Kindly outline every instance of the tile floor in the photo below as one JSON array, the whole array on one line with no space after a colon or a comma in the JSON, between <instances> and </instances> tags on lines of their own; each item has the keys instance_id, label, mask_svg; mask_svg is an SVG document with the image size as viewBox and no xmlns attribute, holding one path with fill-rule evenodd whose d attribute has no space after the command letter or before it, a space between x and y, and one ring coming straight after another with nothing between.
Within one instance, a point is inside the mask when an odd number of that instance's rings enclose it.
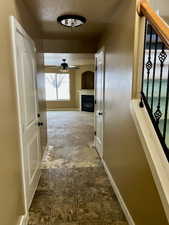
<instances>
[{"instance_id":1,"label":"tile floor","mask_svg":"<svg viewBox=\"0 0 169 225\"><path fill-rule=\"evenodd\" d=\"M84 112L48 112L48 141L49 147L45 154L41 165L42 175L30 209L30 214L29 225L128 225L122 211L117 199L111 187L99 158L93 146L94 133L93 124L93 114Z\"/></svg>"}]
</instances>

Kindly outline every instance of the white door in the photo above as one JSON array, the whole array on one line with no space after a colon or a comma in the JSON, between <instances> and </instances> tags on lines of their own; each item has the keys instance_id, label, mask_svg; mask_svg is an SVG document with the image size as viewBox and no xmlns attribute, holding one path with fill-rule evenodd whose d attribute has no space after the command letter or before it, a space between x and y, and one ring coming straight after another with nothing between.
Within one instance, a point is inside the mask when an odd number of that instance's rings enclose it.
<instances>
[{"instance_id":1,"label":"white door","mask_svg":"<svg viewBox=\"0 0 169 225\"><path fill-rule=\"evenodd\" d=\"M95 82L95 145L100 157L103 157L103 125L104 107L104 50L102 50L98 52L95 57L96 61L96 65Z\"/></svg>"},{"instance_id":2,"label":"white door","mask_svg":"<svg viewBox=\"0 0 169 225\"><path fill-rule=\"evenodd\" d=\"M15 19L13 19L12 27L13 33L12 32L13 40L13 47L15 70L16 84L17 88L18 104L18 108L20 131L20 139L21 149L23 176L23 180L25 199L25 206L27 209L29 208L34 194L39 180L40 174L40 144L39 131L38 114L36 86L36 60L34 43L25 32Z\"/></svg>"}]
</instances>

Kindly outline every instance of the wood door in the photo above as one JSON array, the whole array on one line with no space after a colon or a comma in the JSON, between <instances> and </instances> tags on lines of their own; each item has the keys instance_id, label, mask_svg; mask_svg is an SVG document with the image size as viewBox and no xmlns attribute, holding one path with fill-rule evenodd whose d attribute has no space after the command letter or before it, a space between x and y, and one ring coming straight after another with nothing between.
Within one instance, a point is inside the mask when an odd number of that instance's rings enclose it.
<instances>
[{"instance_id":1,"label":"wood door","mask_svg":"<svg viewBox=\"0 0 169 225\"><path fill-rule=\"evenodd\" d=\"M21 25L16 25L21 29L15 29L13 43L14 56L15 60L17 93L18 99L19 124L20 128L20 134L21 152L22 160L23 178L23 182L25 198L25 207L28 209L30 206L32 200L39 181L40 173L40 159L41 161L40 152L40 142L38 116L38 112L36 86L36 66L35 49L33 41L29 37L20 26Z\"/></svg>"},{"instance_id":2,"label":"wood door","mask_svg":"<svg viewBox=\"0 0 169 225\"><path fill-rule=\"evenodd\" d=\"M96 54L95 59L96 57L96 64L95 83L95 104L95 142L96 148L100 156L103 157L103 125L104 107L104 52L102 49L100 52Z\"/></svg>"}]
</instances>

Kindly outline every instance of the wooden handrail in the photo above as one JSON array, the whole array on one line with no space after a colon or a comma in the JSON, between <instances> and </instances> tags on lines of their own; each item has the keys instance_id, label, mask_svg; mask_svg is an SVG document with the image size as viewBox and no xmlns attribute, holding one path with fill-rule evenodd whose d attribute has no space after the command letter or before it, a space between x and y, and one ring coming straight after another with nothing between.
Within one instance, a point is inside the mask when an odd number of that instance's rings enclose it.
<instances>
[{"instance_id":1,"label":"wooden handrail","mask_svg":"<svg viewBox=\"0 0 169 225\"><path fill-rule=\"evenodd\" d=\"M168 49L169 47L169 27L167 23L159 16L157 14L151 7L147 0L140 0L140 3L138 9L138 14L141 16L145 16L151 24L154 29L160 37L165 44Z\"/></svg>"}]
</instances>

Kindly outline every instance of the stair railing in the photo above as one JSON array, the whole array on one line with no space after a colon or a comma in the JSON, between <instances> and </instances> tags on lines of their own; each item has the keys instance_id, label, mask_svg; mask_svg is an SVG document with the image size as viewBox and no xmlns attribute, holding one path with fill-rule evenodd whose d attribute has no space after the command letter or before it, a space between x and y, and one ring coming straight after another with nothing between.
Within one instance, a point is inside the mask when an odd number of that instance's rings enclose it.
<instances>
[{"instance_id":1,"label":"stair railing","mask_svg":"<svg viewBox=\"0 0 169 225\"><path fill-rule=\"evenodd\" d=\"M139 15L145 17L145 33L144 40L143 63L142 74L141 93L140 108L145 106L147 110L159 139L163 148L165 154L169 162L169 115L168 111L169 105L169 26L165 22L150 6L147 0L141 0L138 11Z\"/></svg>"}]
</instances>

